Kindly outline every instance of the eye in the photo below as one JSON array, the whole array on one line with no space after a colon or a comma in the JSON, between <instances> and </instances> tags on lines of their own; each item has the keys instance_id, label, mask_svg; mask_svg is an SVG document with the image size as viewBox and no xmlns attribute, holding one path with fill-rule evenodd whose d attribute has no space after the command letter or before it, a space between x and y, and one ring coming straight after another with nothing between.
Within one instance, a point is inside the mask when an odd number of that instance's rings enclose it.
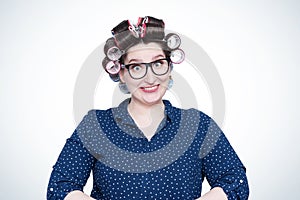
<instances>
[{"instance_id":1,"label":"eye","mask_svg":"<svg viewBox=\"0 0 300 200\"><path fill-rule=\"evenodd\" d=\"M164 64L162 60L158 61L155 61L153 64L153 65L155 68L159 68L160 67Z\"/></svg>"},{"instance_id":2,"label":"eye","mask_svg":"<svg viewBox=\"0 0 300 200\"><path fill-rule=\"evenodd\" d=\"M142 70L142 67L139 65L132 65L128 68L130 68L130 70L138 72L138 71Z\"/></svg>"}]
</instances>

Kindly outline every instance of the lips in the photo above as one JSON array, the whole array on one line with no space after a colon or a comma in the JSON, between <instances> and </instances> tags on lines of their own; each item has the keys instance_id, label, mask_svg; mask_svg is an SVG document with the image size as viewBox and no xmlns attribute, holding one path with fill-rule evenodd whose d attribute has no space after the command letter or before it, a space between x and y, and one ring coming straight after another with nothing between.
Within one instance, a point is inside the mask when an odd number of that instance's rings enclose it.
<instances>
[{"instance_id":1,"label":"lips","mask_svg":"<svg viewBox=\"0 0 300 200\"><path fill-rule=\"evenodd\" d=\"M155 92L158 90L159 86L159 84L157 85L149 86L145 87L141 87L141 90L144 92L150 93Z\"/></svg>"}]
</instances>

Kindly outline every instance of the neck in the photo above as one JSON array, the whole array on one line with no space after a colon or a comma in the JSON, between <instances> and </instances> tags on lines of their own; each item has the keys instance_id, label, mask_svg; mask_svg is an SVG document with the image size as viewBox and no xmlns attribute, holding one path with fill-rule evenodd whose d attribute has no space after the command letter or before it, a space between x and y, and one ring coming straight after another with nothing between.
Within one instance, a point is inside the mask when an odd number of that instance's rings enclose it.
<instances>
[{"instance_id":1,"label":"neck","mask_svg":"<svg viewBox=\"0 0 300 200\"><path fill-rule=\"evenodd\" d=\"M150 105L146 105L131 99L131 101L128 106L128 108L127 108L129 113L136 123L141 129L150 127L157 126L160 121L164 118L164 106L163 101L161 101L155 104Z\"/></svg>"},{"instance_id":2,"label":"neck","mask_svg":"<svg viewBox=\"0 0 300 200\"><path fill-rule=\"evenodd\" d=\"M137 115L147 115L153 113L151 114L158 113L164 113L164 106L163 101L158 102L154 104L149 105L138 102L132 99L128 106L128 110L130 114Z\"/></svg>"}]
</instances>

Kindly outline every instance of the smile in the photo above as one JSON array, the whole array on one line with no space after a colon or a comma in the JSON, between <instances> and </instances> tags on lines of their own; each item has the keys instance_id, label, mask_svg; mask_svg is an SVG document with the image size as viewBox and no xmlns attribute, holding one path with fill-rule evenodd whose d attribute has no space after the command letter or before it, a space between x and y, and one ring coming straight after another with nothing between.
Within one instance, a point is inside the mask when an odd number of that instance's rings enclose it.
<instances>
[{"instance_id":1,"label":"smile","mask_svg":"<svg viewBox=\"0 0 300 200\"><path fill-rule=\"evenodd\" d=\"M153 86L145 87L141 87L141 88L144 92L148 92L148 93L157 91L159 87L159 85L155 85Z\"/></svg>"}]
</instances>

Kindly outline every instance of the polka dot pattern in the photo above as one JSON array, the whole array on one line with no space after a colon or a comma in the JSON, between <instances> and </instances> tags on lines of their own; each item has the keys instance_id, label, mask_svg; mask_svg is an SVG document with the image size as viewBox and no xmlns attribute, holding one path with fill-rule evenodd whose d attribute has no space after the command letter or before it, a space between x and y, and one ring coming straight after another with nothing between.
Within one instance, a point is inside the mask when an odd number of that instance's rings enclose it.
<instances>
[{"instance_id":1,"label":"polka dot pattern","mask_svg":"<svg viewBox=\"0 0 300 200\"><path fill-rule=\"evenodd\" d=\"M248 199L249 191L245 168L223 133L217 125L210 117L195 109L181 109L173 107L170 102L164 100L165 108L165 116L154 135L149 142L127 112L127 106L130 100L126 100L117 107L106 110L92 110L87 114L66 143L52 171L47 192L47 199L62 199L72 190L82 190L91 172L93 172L93 189L91 193L92 198L105 200L112 199L194 199L201 197L202 181L206 177L211 187L222 187L229 199Z\"/></svg>"}]
</instances>

